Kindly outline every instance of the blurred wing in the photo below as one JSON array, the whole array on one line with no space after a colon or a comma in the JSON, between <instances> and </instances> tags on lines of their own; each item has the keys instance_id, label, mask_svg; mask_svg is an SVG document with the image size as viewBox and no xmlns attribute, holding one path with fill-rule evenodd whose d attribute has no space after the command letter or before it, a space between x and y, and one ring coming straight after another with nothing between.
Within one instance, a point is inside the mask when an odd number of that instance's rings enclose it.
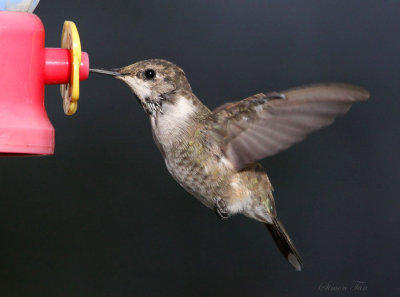
<instances>
[{"instance_id":1,"label":"blurred wing","mask_svg":"<svg viewBox=\"0 0 400 297\"><path fill-rule=\"evenodd\" d=\"M212 112L209 130L220 144L226 156L230 160L237 170L241 169L257 160L273 155L289 147L305 138L307 134L326 126L332 123L336 117L345 114L349 109L352 103L368 99L369 92L359 87L343 84L323 84L302 87L285 91L280 93L258 94L237 102L225 104Z\"/></svg>"}]
</instances>

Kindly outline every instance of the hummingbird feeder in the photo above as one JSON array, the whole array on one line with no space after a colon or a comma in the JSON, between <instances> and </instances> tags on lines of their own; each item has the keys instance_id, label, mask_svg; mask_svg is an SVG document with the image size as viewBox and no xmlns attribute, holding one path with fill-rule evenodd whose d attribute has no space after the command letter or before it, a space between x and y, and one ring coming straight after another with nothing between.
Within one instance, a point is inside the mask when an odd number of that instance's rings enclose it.
<instances>
[{"instance_id":1,"label":"hummingbird feeder","mask_svg":"<svg viewBox=\"0 0 400 297\"><path fill-rule=\"evenodd\" d=\"M48 118L44 105L44 86L50 84L60 84L61 94L63 101L64 112L68 115L74 114L77 109L77 102L79 98L79 81L88 79L89 71L89 58L87 53L81 51L79 35L74 22L65 21L62 33L61 48L45 48L45 32L44 27L39 17L31 13L38 3L38 0L0 0L0 24L0 156L19 155L50 155L54 154L55 134L54 128Z\"/></svg>"}]
</instances>

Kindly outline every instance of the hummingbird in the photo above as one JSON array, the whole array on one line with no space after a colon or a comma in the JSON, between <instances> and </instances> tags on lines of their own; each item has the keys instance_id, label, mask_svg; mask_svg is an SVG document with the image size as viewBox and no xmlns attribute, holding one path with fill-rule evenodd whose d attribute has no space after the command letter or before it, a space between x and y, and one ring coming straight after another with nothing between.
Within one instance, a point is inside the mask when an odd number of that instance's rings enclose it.
<instances>
[{"instance_id":1,"label":"hummingbird","mask_svg":"<svg viewBox=\"0 0 400 297\"><path fill-rule=\"evenodd\" d=\"M147 114L150 121L154 140L164 159L168 171L183 188L206 206L215 211L219 218L224 220L236 214L241 214L265 224L281 253L296 270L301 271L303 264L300 255L277 215L272 186L264 168L256 161L276 154L303 140L307 134L331 124L337 116L345 114L354 102L369 99L369 91L350 84L329 83L304 86L279 92L259 93L240 101L224 104L212 111L208 108L195 96L183 70L171 62L160 59L148 59L125 67L108 70L91 68L91 72L110 75L126 83L130 88Z\"/></svg>"}]
</instances>

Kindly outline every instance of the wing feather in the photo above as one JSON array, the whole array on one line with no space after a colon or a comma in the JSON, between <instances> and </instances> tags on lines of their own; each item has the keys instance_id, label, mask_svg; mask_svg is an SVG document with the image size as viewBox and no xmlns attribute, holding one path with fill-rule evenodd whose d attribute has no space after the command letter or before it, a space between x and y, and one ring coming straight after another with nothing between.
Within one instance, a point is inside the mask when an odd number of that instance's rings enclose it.
<instances>
[{"instance_id":1,"label":"wing feather","mask_svg":"<svg viewBox=\"0 0 400 297\"><path fill-rule=\"evenodd\" d=\"M273 155L289 147L305 138L308 134L332 123L336 117L345 114L350 108L352 103L368 99L369 95L368 91L355 86L343 84L326 84L302 87L282 92L280 99L277 93L269 94L257 94L238 102L225 104L213 111L208 129L221 145L227 157L238 170L262 158Z\"/></svg>"}]
</instances>

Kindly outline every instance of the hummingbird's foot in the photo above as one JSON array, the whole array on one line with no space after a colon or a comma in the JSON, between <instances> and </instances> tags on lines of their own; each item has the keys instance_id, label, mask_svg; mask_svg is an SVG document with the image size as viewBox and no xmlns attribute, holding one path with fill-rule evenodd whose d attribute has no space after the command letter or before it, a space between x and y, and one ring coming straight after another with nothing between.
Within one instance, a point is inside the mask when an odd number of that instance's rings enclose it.
<instances>
[{"instance_id":1,"label":"hummingbird's foot","mask_svg":"<svg viewBox=\"0 0 400 297\"><path fill-rule=\"evenodd\" d=\"M265 93L266 99L267 100L284 99L286 99L286 96L284 94L276 92L271 92L266 94Z\"/></svg>"},{"instance_id":2,"label":"hummingbird's foot","mask_svg":"<svg viewBox=\"0 0 400 297\"><path fill-rule=\"evenodd\" d=\"M217 198L216 200L215 207L215 211L218 217L222 220L228 219L229 217L227 206L224 200L220 198Z\"/></svg>"}]
</instances>

